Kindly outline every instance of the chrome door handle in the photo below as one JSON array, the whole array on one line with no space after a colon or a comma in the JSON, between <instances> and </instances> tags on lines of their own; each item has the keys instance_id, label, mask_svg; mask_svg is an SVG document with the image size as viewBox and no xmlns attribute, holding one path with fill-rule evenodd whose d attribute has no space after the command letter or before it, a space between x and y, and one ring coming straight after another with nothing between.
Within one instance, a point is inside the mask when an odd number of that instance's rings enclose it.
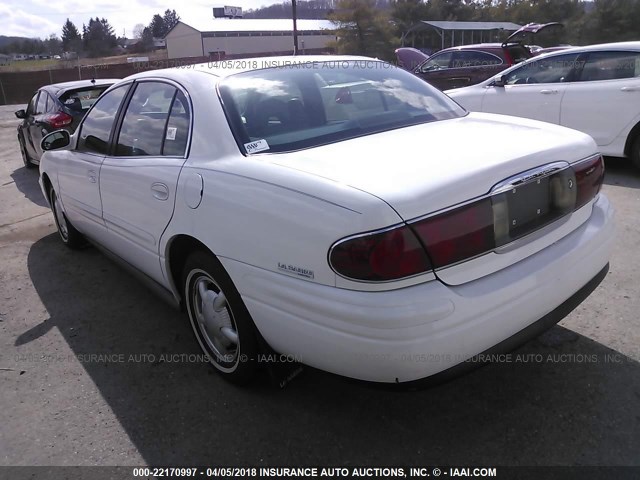
<instances>
[{"instance_id":1,"label":"chrome door handle","mask_svg":"<svg viewBox=\"0 0 640 480\"><path fill-rule=\"evenodd\" d=\"M152 194L156 199L163 201L167 200L169 197L169 189L166 184L161 183L157 182L152 184L151 188Z\"/></svg>"},{"instance_id":2,"label":"chrome door handle","mask_svg":"<svg viewBox=\"0 0 640 480\"><path fill-rule=\"evenodd\" d=\"M542 94L557 94L558 92L558 90L550 89L544 89L539 92Z\"/></svg>"},{"instance_id":3,"label":"chrome door handle","mask_svg":"<svg viewBox=\"0 0 640 480\"><path fill-rule=\"evenodd\" d=\"M635 92L640 91L640 87L622 87L620 90L623 92Z\"/></svg>"}]
</instances>

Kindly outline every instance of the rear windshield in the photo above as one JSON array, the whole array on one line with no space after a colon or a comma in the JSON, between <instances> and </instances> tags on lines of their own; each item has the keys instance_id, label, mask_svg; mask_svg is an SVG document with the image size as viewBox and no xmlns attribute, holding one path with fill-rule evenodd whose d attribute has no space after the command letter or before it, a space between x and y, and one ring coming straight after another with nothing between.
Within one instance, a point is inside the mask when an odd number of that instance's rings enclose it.
<instances>
[{"instance_id":1,"label":"rear windshield","mask_svg":"<svg viewBox=\"0 0 640 480\"><path fill-rule=\"evenodd\" d=\"M64 105L72 110L75 110L81 112L86 112L95 102L100 96L110 85L106 85L102 86L93 86L85 88L67 91L60 96L60 100Z\"/></svg>"},{"instance_id":2,"label":"rear windshield","mask_svg":"<svg viewBox=\"0 0 640 480\"><path fill-rule=\"evenodd\" d=\"M448 97L419 78L399 68L380 61L331 61L310 63L246 72L230 76L219 84L219 90L226 114L235 136L242 150L248 153L293 151L411 125L455 118L465 115L465 111ZM426 139L415 139L420 143Z\"/></svg>"}]
</instances>

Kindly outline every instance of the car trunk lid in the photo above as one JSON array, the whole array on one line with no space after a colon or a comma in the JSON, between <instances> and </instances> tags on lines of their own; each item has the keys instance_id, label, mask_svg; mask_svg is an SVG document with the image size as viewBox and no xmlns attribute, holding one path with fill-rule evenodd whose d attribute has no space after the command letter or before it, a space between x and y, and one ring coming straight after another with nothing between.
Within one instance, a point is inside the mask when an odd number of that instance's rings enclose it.
<instances>
[{"instance_id":1,"label":"car trunk lid","mask_svg":"<svg viewBox=\"0 0 640 480\"><path fill-rule=\"evenodd\" d=\"M404 128L301 151L265 156L274 163L322 177L376 196L391 206L405 222L415 226L420 220L487 196L495 188L509 189L510 182L519 180L524 184L567 168L571 162L591 156L597 151L594 142L586 135L563 128L529 120L487 114L473 113L467 117ZM485 258L479 262L475 259L475 268L466 275L454 264L436 265L439 278L448 283L464 283L514 263L557 240L557 234L549 233L536 241L534 248L505 249L506 256L496 259ZM512 210L523 210L522 217L530 214L526 201L513 201L511 205ZM565 235L587 219L576 218L562 229ZM519 199L543 194L521 188ZM514 230L501 233L519 238L531 232ZM575 177L563 177L563 181L575 181ZM503 223L510 219L502 218Z\"/></svg>"}]
</instances>

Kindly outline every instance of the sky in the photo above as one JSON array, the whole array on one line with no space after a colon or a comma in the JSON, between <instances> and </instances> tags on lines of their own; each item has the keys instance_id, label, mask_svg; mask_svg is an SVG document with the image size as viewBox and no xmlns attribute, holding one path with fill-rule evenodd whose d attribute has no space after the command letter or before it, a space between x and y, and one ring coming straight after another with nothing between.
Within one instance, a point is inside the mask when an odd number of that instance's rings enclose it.
<instances>
[{"instance_id":1,"label":"sky","mask_svg":"<svg viewBox=\"0 0 640 480\"><path fill-rule=\"evenodd\" d=\"M133 37L133 28L137 24L147 25L155 13L162 13L167 9L174 9L187 23L189 18L213 17L212 8L226 5L239 6L246 10L280 2L280 0L232 0L228 3L210 2L203 0L184 0L180 2L166 2L159 0L96 0L95 2L83 0L3 0L0 4L0 35L47 38L53 33L60 37L63 24L69 17L81 33L83 24L88 24L89 18L106 18L113 27L117 36Z\"/></svg>"}]
</instances>

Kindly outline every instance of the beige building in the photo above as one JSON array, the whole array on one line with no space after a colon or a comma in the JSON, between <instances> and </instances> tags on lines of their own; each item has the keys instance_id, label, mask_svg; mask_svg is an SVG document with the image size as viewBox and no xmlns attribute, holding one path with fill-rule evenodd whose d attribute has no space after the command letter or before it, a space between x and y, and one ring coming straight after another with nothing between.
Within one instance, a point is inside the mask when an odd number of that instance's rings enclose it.
<instances>
[{"instance_id":1,"label":"beige building","mask_svg":"<svg viewBox=\"0 0 640 480\"><path fill-rule=\"evenodd\" d=\"M168 59L187 57L208 56L214 59L251 54L288 54L293 52L293 24L291 19L241 19L211 18L198 21L181 21L165 36ZM322 50L326 50L330 42L335 40L334 24L327 20L297 20L299 53L318 53Z\"/></svg>"}]
</instances>

